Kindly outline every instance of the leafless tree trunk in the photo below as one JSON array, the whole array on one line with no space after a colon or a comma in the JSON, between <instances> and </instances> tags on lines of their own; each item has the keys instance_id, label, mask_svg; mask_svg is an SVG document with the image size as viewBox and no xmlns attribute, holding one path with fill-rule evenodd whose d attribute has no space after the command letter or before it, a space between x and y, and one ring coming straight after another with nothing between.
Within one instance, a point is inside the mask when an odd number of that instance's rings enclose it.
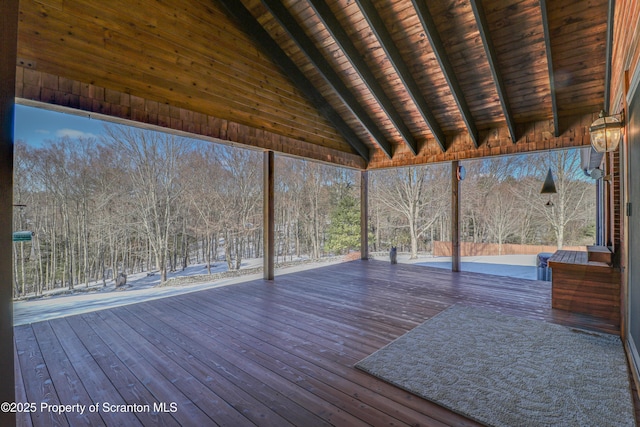
<instances>
[{"instance_id":1,"label":"leafless tree trunk","mask_svg":"<svg viewBox=\"0 0 640 427\"><path fill-rule=\"evenodd\" d=\"M167 268L170 238L178 210L176 205L181 193L181 188L178 183L179 169L179 160L186 154L187 142L183 139L168 135L121 127L110 126L106 128L107 140L116 147L120 162L130 174L131 187L129 191L136 210L137 215L140 219L155 255L162 282L167 281Z\"/></svg>"},{"instance_id":2,"label":"leafless tree trunk","mask_svg":"<svg viewBox=\"0 0 640 427\"><path fill-rule=\"evenodd\" d=\"M372 176L376 181L377 198L390 211L400 215L406 222L410 239L411 259L417 258L419 240L441 217L445 211L448 192L448 181L442 167L434 166L422 166L402 168L391 171L382 171Z\"/></svg>"},{"instance_id":3,"label":"leafless tree trunk","mask_svg":"<svg viewBox=\"0 0 640 427\"><path fill-rule=\"evenodd\" d=\"M518 195L520 200L524 203L534 212L546 221L551 227L555 236L557 246L560 250L565 243L565 235L567 227L571 222L580 221L590 217L595 218L590 201L595 199L594 195L595 187L592 182L586 180L580 168L580 156L578 150L559 150L548 154L554 176L557 193L549 197L539 193L542 180L544 179L549 163L544 161L537 162L539 168L533 171L535 178L530 179L530 184L526 191ZM551 206L547 205L548 199L552 202Z\"/></svg>"}]
</instances>

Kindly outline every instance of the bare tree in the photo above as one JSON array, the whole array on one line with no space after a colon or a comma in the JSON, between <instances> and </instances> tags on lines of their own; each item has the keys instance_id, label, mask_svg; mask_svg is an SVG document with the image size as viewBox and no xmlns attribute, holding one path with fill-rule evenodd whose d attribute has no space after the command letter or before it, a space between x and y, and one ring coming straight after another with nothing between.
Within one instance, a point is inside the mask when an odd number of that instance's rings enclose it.
<instances>
[{"instance_id":1,"label":"bare tree","mask_svg":"<svg viewBox=\"0 0 640 427\"><path fill-rule=\"evenodd\" d=\"M303 190L306 197L305 221L307 232L311 245L311 259L317 259L321 258L323 238L322 232L326 214L321 207L326 200L325 186L326 178L326 170L324 166L320 164L312 162L305 162L304 174L303 177L304 181Z\"/></svg>"},{"instance_id":2,"label":"bare tree","mask_svg":"<svg viewBox=\"0 0 640 427\"><path fill-rule=\"evenodd\" d=\"M494 239L498 244L499 254L502 255L502 246L506 239L517 232L520 218L516 213L519 202L513 195L510 188L511 184L502 182L493 187L493 190L486 195L484 209L484 218L486 227L490 237Z\"/></svg>"},{"instance_id":3,"label":"bare tree","mask_svg":"<svg viewBox=\"0 0 640 427\"><path fill-rule=\"evenodd\" d=\"M92 193L91 173L89 169L89 159L95 156L96 141L92 139L75 139L63 138L55 141L50 141L49 146L34 150L32 154L24 156L30 159L32 184L36 187L32 190L44 192L46 203L51 203L52 224L57 224L50 231L49 239L44 239L50 243L54 255L60 249L64 255L61 260L63 264L62 281L71 289L82 280L88 285L89 277L89 212L91 208ZM51 280L55 283L57 270L57 256L54 256L50 270L52 274ZM63 245L58 248L58 241Z\"/></svg>"},{"instance_id":4,"label":"bare tree","mask_svg":"<svg viewBox=\"0 0 640 427\"><path fill-rule=\"evenodd\" d=\"M278 156L276 160L277 164L276 171L276 222L278 253L284 257L293 255L300 256L307 255L312 259L318 259L324 254L331 226L331 215L340 204L340 200L353 190L355 179L353 172L336 167L309 161Z\"/></svg>"},{"instance_id":5,"label":"bare tree","mask_svg":"<svg viewBox=\"0 0 640 427\"><path fill-rule=\"evenodd\" d=\"M127 189L143 227L156 259L156 267L160 272L162 282L166 281L170 236L178 210L176 205L182 189L178 180L179 172L179 162L187 151L188 140L171 135L118 126L107 126L105 140L116 148L123 172L129 173L131 187Z\"/></svg>"},{"instance_id":6,"label":"bare tree","mask_svg":"<svg viewBox=\"0 0 640 427\"><path fill-rule=\"evenodd\" d=\"M253 151L238 149L231 149L221 146L216 148L216 160L218 164L219 184L215 193L220 211L219 226L224 236L225 256L229 269L240 270L245 245L256 245L250 239L256 229L260 229L262 223L260 210L262 205L261 201L262 159L259 153Z\"/></svg>"},{"instance_id":7,"label":"bare tree","mask_svg":"<svg viewBox=\"0 0 640 427\"><path fill-rule=\"evenodd\" d=\"M282 256L285 261L288 254L291 260L294 254L299 257L307 251L303 246L304 240L302 214L303 206L304 182L302 175L306 162L282 156L276 156L276 163L275 189L277 244L276 256Z\"/></svg>"},{"instance_id":8,"label":"bare tree","mask_svg":"<svg viewBox=\"0 0 640 427\"><path fill-rule=\"evenodd\" d=\"M519 203L512 193L513 189L519 185L514 176L518 170L518 157L508 156L491 159L485 159L468 162L466 166L471 170L467 175L468 179L464 181L462 202L463 210L463 224L472 229L474 242L486 240L498 243L499 253L502 254L502 246L510 236L517 234L521 216L519 214Z\"/></svg>"},{"instance_id":9,"label":"bare tree","mask_svg":"<svg viewBox=\"0 0 640 427\"><path fill-rule=\"evenodd\" d=\"M217 155L216 146L209 143L199 145L197 150L190 153L188 160L183 167L182 178L186 188L184 194L186 202L192 206L198 220L191 226L197 228L197 232L202 233L204 237L202 244L208 274L211 274L211 267L217 256L214 248L217 248L217 238L216 232L221 221L221 207L218 202L217 188L220 184L222 178L219 173L219 163L216 159Z\"/></svg>"},{"instance_id":10,"label":"bare tree","mask_svg":"<svg viewBox=\"0 0 640 427\"><path fill-rule=\"evenodd\" d=\"M579 150L559 150L545 155L541 155L538 162L531 162L538 167L530 172L536 176L530 176L528 180L529 184L518 196L520 201L525 204L540 217L545 219L552 229L558 249L562 248L565 243L566 231L568 226L574 221L583 221L588 218L594 218L593 205L595 190L593 183L587 180L580 167L580 155ZM540 187L550 165L554 174L557 194L550 196L540 195ZM551 204L546 203L550 200Z\"/></svg>"},{"instance_id":11,"label":"bare tree","mask_svg":"<svg viewBox=\"0 0 640 427\"><path fill-rule=\"evenodd\" d=\"M406 221L410 239L411 259L417 258L419 239L439 220L446 210L449 191L449 186L447 178L447 168L439 165L411 167L382 171L373 175L376 182L375 187L379 201L391 211L402 216Z\"/></svg>"}]
</instances>

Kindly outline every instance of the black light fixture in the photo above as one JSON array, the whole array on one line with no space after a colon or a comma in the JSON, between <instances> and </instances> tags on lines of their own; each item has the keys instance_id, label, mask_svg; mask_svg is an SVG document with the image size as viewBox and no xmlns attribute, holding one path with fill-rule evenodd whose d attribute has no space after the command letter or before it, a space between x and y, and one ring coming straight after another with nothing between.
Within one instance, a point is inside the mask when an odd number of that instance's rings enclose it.
<instances>
[{"instance_id":1,"label":"black light fixture","mask_svg":"<svg viewBox=\"0 0 640 427\"><path fill-rule=\"evenodd\" d=\"M553 194L557 193L556 187L555 184L552 173L551 167L549 167L548 172L540 192L542 194Z\"/></svg>"},{"instance_id":2,"label":"black light fixture","mask_svg":"<svg viewBox=\"0 0 640 427\"><path fill-rule=\"evenodd\" d=\"M613 116L605 116L604 111L601 111L598 119L593 122L589 129L591 143L595 151L603 153L613 151L617 149L622 136L623 119L624 119L623 113L620 114L620 119Z\"/></svg>"},{"instance_id":3,"label":"black light fixture","mask_svg":"<svg viewBox=\"0 0 640 427\"><path fill-rule=\"evenodd\" d=\"M549 150L549 162L550 166L549 167L548 172L542 186L540 193L543 194L549 194L549 200L545 205L548 207L552 207L553 203L551 200L551 194L557 193L557 191L553 177L551 166L551 154Z\"/></svg>"}]
</instances>

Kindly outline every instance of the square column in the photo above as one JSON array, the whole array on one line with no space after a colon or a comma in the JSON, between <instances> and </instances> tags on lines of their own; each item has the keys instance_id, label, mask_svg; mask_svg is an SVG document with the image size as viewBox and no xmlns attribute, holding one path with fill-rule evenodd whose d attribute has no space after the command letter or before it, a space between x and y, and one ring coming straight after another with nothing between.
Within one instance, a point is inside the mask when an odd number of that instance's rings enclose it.
<instances>
[{"instance_id":1,"label":"square column","mask_svg":"<svg viewBox=\"0 0 640 427\"><path fill-rule=\"evenodd\" d=\"M275 218L274 211L274 151L266 151L264 154L263 166L264 164L263 175L263 246L263 276L265 280L274 280L274 250L275 246L274 233Z\"/></svg>"},{"instance_id":2,"label":"square column","mask_svg":"<svg viewBox=\"0 0 640 427\"><path fill-rule=\"evenodd\" d=\"M369 257L368 244L368 177L368 171L361 171L360 194L360 201L361 219L360 223L361 229L360 231L361 235L360 249L361 253L361 259L366 261Z\"/></svg>"},{"instance_id":3,"label":"square column","mask_svg":"<svg viewBox=\"0 0 640 427\"><path fill-rule=\"evenodd\" d=\"M13 198L13 151L17 50L19 0L7 0L3 2L0 30L0 38L2 45L0 52L0 201L0 254L0 323L0 388L0 402L15 402L15 397L13 315L13 291L12 258L13 244L12 240ZM0 411L0 426L16 426L16 420L15 413Z\"/></svg>"},{"instance_id":4,"label":"square column","mask_svg":"<svg viewBox=\"0 0 640 427\"><path fill-rule=\"evenodd\" d=\"M458 174L459 168L459 161L452 161L451 168L451 236L452 258L452 272L460 272L460 243L459 220L459 202L460 178Z\"/></svg>"}]
</instances>

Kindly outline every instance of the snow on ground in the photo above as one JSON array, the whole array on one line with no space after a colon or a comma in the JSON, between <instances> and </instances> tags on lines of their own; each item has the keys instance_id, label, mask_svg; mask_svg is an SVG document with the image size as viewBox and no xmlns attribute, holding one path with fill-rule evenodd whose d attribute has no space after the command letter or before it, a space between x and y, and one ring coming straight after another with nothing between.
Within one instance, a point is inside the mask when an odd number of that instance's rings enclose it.
<instances>
[{"instance_id":1,"label":"snow on ground","mask_svg":"<svg viewBox=\"0 0 640 427\"><path fill-rule=\"evenodd\" d=\"M77 292L71 293L64 292L60 289L47 292L41 297L14 301L14 325L20 325L103 309L177 295L216 287L229 285L262 278L262 273L249 274L238 277L233 277L200 281L196 283L170 286L172 279L176 279L207 274L206 264L196 264L187 267L184 271L179 271L168 273L168 281L162 286L158 286L160 282L159 272L150 276L146 272L127 275L127 286L123 289L115 289L113 280L107 280L107 286L103 287L101 282L90 284L90 289L86 289L84 284L76 285ZM276 273L281 275L341 262L339 258L311 263L305 263L281 269L276 269ZM242 263L241 269L251 269L262 266L262 258L248 260ZM212 274L228 272L226 262L217 263L211 270Z\"/></svg>"},{"instance_id":2,"label":"snow on ground","mask_svg":"<svg viewBox=\"0 0 640 427\"><path fill-rule=\"evenodd\" d=\"M461 261L460 270L464 271L520 278L524 279L537 280L537 255L504 255L500 256L475 256L461 257ZM437 257L421 254L417 259L409 260L409 254L398 254L398 263L407 263L424 266L447 269L451 269L451 257ZM377 256L374 258L382 260L388 260L388 256Z\"/></svg>"},{"instance_id":3,"label":"snow on ground","mask_svg":"<svg viewBox=\"0 0 640 427\"><path fill-rule=\"evenodd\" d=\"M239 277L226 278L176 286L165 285L161 287L159 274L149 275L144 272L127 276L127 289L119 290L114 289L113 280L109 280L104 288L101 283L91 284L92 290L82 291L84 285L75 286L81 291L70 294L57 294L50 292L43 297L14 301L14 325L26 324L71 315L177 295L221 286L225 286L262 278L262 273L250 274ZM484 256L462 257L461 270L467 271L537 280L536 255L504 255L502 256ZM398 254L398 263L408 263L431 267L451 269L451 257L435 257L428 255L422 255L411 261L408 254ZM329 261L307 262L275 270L278 275L287 274L342 262L338 257ZM169 285L172 279L207 274L205 263L188 266L184 271L168 273ZM242 264L242 269L249 269L262 266L262 258L248 260ZM211 270L212 274L228 271L225 262L215 264ZM388 256L376 255L374 259L388 261Z\"/></svg>"}]
</instances>

